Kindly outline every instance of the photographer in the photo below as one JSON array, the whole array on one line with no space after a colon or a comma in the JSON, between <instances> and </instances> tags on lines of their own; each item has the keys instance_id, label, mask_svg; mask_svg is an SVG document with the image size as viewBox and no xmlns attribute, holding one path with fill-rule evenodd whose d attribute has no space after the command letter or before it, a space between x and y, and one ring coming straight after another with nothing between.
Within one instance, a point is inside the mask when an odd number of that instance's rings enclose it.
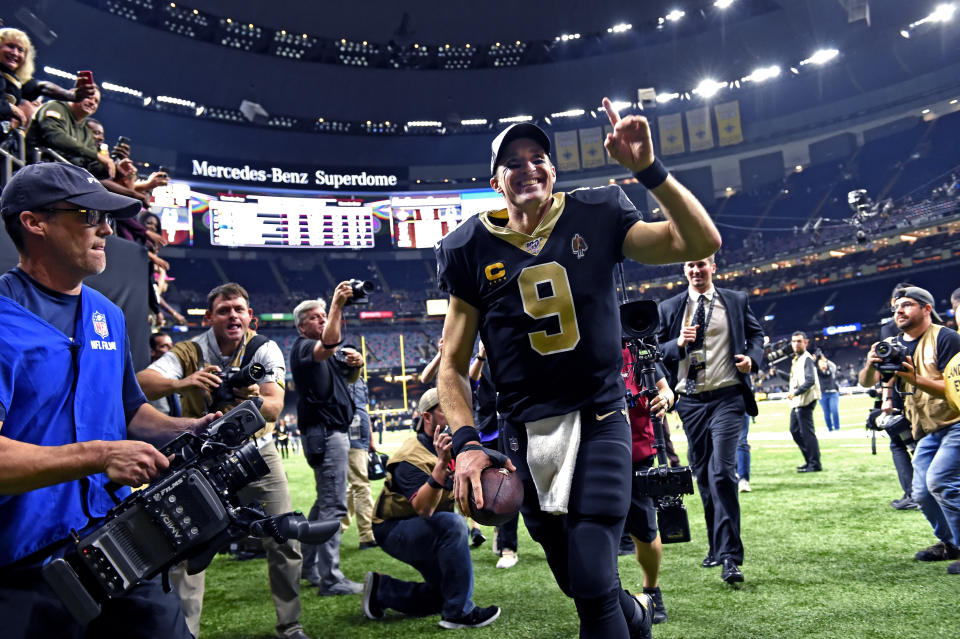
<instances>
[{"instance_id":1,"label":"photographer","mask_svg":"<svg viewBox=\"0 0 960 639\"><path fill-rule=\"evenodd\" d=\"M298 421L302 434L304 453L315 474L317 498L309 514L309 520L341 520L347 513L347 485L349 445L348 430L356 410L347 387L359 378L363 364L362 355L353 348L336 349L341 343L342 307L356 296L350 282L345 280L335 288L328 317L324 300L307 300L297 305L294 314L300 335L294 343L290 353L291 369L299 396L297 405ZM341 535L339 531L321 546L305 545L302 577L318 588L318 595L325 596L359 594L363 585L346 578L340 568L340 550Z\"/></svg>"},{"instance_id":2,"label":"photographer","mask_svg":"<svg viewBox=\"0 0 960 639\"><path fill-rule=\"evenodd\" d=\"M894 321L901 334L884 342L899 345L901 349L885 349L900 360L893 374L897 381L893 390L903 394L905 413L913 428L913 437L918 440L913 459L914 475L912 489L913 497L933 528L937 543L916 553L915 558L921 561L957 560L960 556L960 432L960 414L946 401L943 373L948 363L960 350L960 335L955 331L932 322L940 322L940 318L933 309L934 300L930 292L918 287L909 287L900 291L894 305ZM880 367L886 368L886 359L878 355L878 343L871 345L866 364L860 375L861 383L868 385L876 384ZM960 574L960 561L953 561L946 571L951 574Z\"/></svg>"},{"instance_id":3,"label":"photographer","mask_svg":"<svg viewBox=\"0 0 960 639\"><path fill-rule=\"evenodd\" d=\"M916 443L911 434L912 427L904 414L904 399L901 393L895 392L892 387L893 378L885 382L881 382L879 406L868 415L868 425L872 418L873 426L877 426L877 419L888 420L897 417L894 428L884 428L889 436L889 444L892 458L903 494L901 498L892 500L889 505L898 510L919 509L919 505L912 498L913 469L912 458ZM882 324L880 331L881 340L897 337L899 331L890 311L892 320ZM894 287L890 297L890 305L891 309L904 290L913 284L901 282ZM888 418L880 418L886 414Z\"/></svg>"},{"instance_id":4,"label":"photographer","mask_svg":"<svg viewBox=\"0 0 960 639\"><path fill-rule=\"evenodd\" d=\"M640 479L635 474L638 470L652 467L656 460L655 434L651 414L662 418L674 402L674 394L670 389L661 366L657 363L657 397L648 405L647 397L641 394L641 390L633 373L635 361L629 348L624 347L622 353L624 363L620 373L624 378L626 388L637 400L627 408L631 432L631 449L634 474L631 493L631 502L624 529L633 539L636 550L636 556L643 572L643 592L650 597L653 604L653 624L666 622L667 616L659 583L659 575L663 552L657 521L657 507L653 498L643 493ZM666 423L663 427L666 432Z\"/></svg>"},{"instance_id":5,"label":"photographer","mask_svg":"<svg viewBox=\"0 0 960 639\"><path fill-rule=\"evenodd\" d=\"M819 382L813 357L806 349L809 341L803 331L796 331L791 336L790 344L795 354L792 360L789 378L789 390L787 398L791 405L790 424L790 431L806 462L797 468L798 473L818 472L822 470L819 445L814 429L813 414L817 401L821 395Z\"/></svg>"},{"instance_id":6,"label":"photographer","mask_svg":"<svg viewBox=\"0 0 960 639\"><path fill-rule=\"evenodd\" d=\"M829 360L822 352L818 350L816 358L817 374L821 391L821 401L825 422L829 431L839 430L839 385L836 364Z\"/></svg>"},{"instance_id":7,"label":"photographer","mask_svg":"<svg viewBox=\"0 0 960 639\"><path fill-rule=\"evenodd\" d=\"M162 592L159 578L140 583L128 594L104 602L103 613L86 627L80 626L41 576L41 565L53 552L63 552L73 529L82 534L113 506L107 483L140 486L169 466L169 460L154 448L184 431L202 428L214 418L176 419L161 414L148 404L135 379L123 313L107 298L82 283L86 277L103 272L106 266L105 239L112 234L109 219L134 215L140 208L136 201L107 192L87 171L69 164L47 163L21 168L4 188L0 201L4 224L20 256L20 265L0 277L0 509L0 605L4 637L169 637L184 639L191 637L174 594ZM121 499L130 493L124 487L115 493Z\"/></svg>"},{"instance_id":8,"label":"photographer","mask_svg":"<svg viewBox=\"0 0 960 639\"><path fill-rule=\"evenodd\" d=\"M465 518L454 512L453 483L452 440L436 389L428 389L418 403L420 417L416 426L416 435L407 439L387 462L388 474L376 505L373 530L377 542L387 554L415 568L425 579L418 584L371 571L366 575L363 592L363 611L370 620L381 619L388 607L410 616L441 615L440 626L447 629L481 627L491 624L499 617L500 610L497 606L479 607L472 602L473 573Z\"/></svg>"},{"instance_id":9,"label":"photographer","mask_svg":"<svg viewBox=\"0 0 960 639\"><path fill-rule=\"evenodd\" d=\"M283 465L272 436L273 424L283 408L285 368L282 353L274 341L258 335L249 328L253 315L246 290L235 282L215 287L208 295L208 307L205 318L211 329L188 341L177 343L172 350L136 375L146 394L152 400L179 392L184 415L196 416L219 410L227 411L243 400L252 397L262 397L261 414L269 423L255 434L262 455L270 470L267 476L250 484L238 493L242 503L254 501L262 504L267 515L281 514L293 510ZM279 544L271 538L265 538L270 586L277 615L277 636L300 639L306 638L300 623L299 579L302 560L299 542L294 540ZM204 572L189 576L181 566L172 573L192 632L198 635L204 587ZM257 382L254 371L262 377Z\"/></svg>"}]
</instances>

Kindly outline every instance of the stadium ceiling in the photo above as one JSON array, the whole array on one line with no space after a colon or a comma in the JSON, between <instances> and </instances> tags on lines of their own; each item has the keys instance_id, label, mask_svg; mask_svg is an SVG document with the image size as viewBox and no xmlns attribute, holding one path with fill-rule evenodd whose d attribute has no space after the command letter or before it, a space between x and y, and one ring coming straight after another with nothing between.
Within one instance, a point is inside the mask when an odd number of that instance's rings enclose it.
<instances>
[{"instance_id":1,"label":"stadium ceiling","mask_svg":"<svg viewBox=\"0 0 960 639\"><path fill-rule=\"evenodd\" d=\"M807 46L812 39L840 38L847 23L871 23L871 0L594 0L519 3L509 0L494 0L475 5L427 0L407 4L372 0L356 3L316 3L291 0L264 2L257 0L78 0L118 16L169 33L246 52L310 62L362 68L444 70L485 69L547 64L657 46L667 46L703 34L738 30L750 22L751 45ZM873 0L884 8L874 11L882 21L900 5L914 4ZM743 53L739 38L721 41L723 55Z\"/></svg>"}]
</instances>

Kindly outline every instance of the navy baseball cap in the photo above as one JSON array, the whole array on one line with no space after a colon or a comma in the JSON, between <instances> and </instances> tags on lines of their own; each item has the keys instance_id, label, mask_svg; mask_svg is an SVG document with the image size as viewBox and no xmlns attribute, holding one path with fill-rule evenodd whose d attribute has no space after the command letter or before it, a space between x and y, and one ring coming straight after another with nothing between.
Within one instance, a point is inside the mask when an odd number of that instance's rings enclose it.
<instances>
[{"instance_id":1,"label":"navy baseball cap","mask_svg":"<svg viewBox=\"0 0 960 639\"><path fill-rule=\"evenodd\" d=\"M3 217L18 215L22 212L39 210L59 201L65 201L80 207L109 212L116 218L130 218L141 211L141 202L129 197L107 191L97 178L84 169L74 165L60 162L44 162L23 167L14 174L0 195L0 211Z\"/></svg>"},{"instance_id":2,"label":"navy baseball cap","mask_svg":"<svg viewBox=\"0 0 960 639\"><path fill-rule=\"evenodd\" d=\"M538 143L545 151L548 155L550 152L550 140L546 133L539 127L531 123L516 123L503 130L492 142L491 171L491 175L496 174L496 168L501 158L501 155L506 148L513 140L521 138L528 138Z\"/></svg>"},{"instance_id":3,"label":"navy baseball cap","mask_svg":"<svg viewBox=\"0 0 960 639\"><path fill-rule=\"evenodd\" d=\"M922 305L932 305L931 315L932 319L938 323L942 323L942 319L935 310L935 301L931 293L925 289L915 286L911 286L906 288L902 289L897 292L897 299L906 297L918 302Z\"/></svg>"}]
</instances>

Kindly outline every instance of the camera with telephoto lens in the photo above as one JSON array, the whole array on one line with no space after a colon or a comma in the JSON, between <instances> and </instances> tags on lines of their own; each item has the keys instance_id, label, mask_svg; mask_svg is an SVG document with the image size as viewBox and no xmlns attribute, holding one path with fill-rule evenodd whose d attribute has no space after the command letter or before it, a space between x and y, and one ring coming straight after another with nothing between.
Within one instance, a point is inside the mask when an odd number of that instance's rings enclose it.
<instances>
[{"instance_id":1,"label":"camera with telephoto lens","mask_svg":"<svg viewBox=\"0 0 960 639\"><path fill-rule=\"evenodd\" d=\"M892 341L880 341L876 346L874 350L875 354L881 361L874 365L879 372L881 377L884 381L888 380L893 376L895 372L906 370L903 366L909 353L907 348L898 342Z\"/></svg>"},{"instance_id":2,"label":"camera with telephoto lens","mask_svg":"<svg viewBox=\"0 0 960 639\"><path fill-rule=\"evenodd\" d=\"M345 301L345 305L360 304L369 304L368 294L374 291L375 288L373 282L365 280L356 279L352 279L347 281L350 286L353 296Z\"/></svg>"},{"instance_id":3,"label":"camera with telephoto lens","mask_svg":"<svg viewBox=\"0 0 960 639\"><path fill-rule=\"evenodd\" d=\"M794 352L789 339L785 338L771 342L764 346L764 355L769 365L774 365L793 356Z\"/></svg>"},{"instance_id":4,"label":"camera with telephoto lens","mask_svg":"<svg viewBox=\"0 0 960 639\"><path fill-rule=\"evenodd\" d=\"M259 384L266 374L265 366L257 362L251 362L243 367L229 367L219 373L213 373L221 377L221 384L210 394L212 395L210 412L226 409L236 403L237 399L233 393L234 389L247 387L254 384Z\"/></svg>"},{"instance_id":5,"label":"camera with telephoto lens","mask_svg":"<svg viewBox=\"0 0 960 639\"><path fill-rule=\"evenodd\" d=\"M688 466L668 467L662 420L651 413L650 418L654 428L658 465L637 470L635 474L637 488L643 494L653 498L657 506L658 525L663 543L690 542L690 527L686 509L682 502L682 494L693 494L692 469ZM657 395L655 363L664 359L654 336L660 323L656 302L649 300L638 300L621 304L620 311L623 340L633 357L631 373L641 394L646 397L648 406ZM631 408L636 406L637 397L628 390L626 396L627 403Z\"/></svg>"},{"instance_id":6,"label":"camera with telephoto lens","mask_svg":"<svg viewBox=\"0 0 960 639\"><path fill-rule=\"evenodd\" d=\"M237 496L238 491L271 472L250 436L266 424L258 409L263 400L247 400L199 433L184 432L159 450L165 456L173 456L169 466L144 489L127 496L91 527L73 535L42 567L43 577L78 622L86 625L100 614L102 602L128 593L136 584L152 578L186 559L188 574L195 574L206 567L221 548L248 535L273 537L279 544L294 538L319 545L339 530L340 521L308 522L299 511L267 518L259 505L242 506Z\"/></svg>"}]
</instances>

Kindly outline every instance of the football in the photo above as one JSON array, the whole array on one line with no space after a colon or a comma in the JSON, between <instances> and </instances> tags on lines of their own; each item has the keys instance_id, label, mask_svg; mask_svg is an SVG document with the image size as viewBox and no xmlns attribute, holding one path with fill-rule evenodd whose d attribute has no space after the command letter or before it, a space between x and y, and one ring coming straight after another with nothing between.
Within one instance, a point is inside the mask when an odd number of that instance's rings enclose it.
<instances>
[{"instance_id":1,"label":"football","mask_svg":"<svg viewBox=\"0 0 960 639\"><path fill-rule=\"evenodd\" d=\"M476 522L483 525L498 526L504 524L519 512L524 494L523 484L515 472L511 472L504 468L488 467L481 472L481 484L483 499L483 508L477 509L472 491L469 496L470 510L470 515Z\"/></svg>"}]
</instances>

